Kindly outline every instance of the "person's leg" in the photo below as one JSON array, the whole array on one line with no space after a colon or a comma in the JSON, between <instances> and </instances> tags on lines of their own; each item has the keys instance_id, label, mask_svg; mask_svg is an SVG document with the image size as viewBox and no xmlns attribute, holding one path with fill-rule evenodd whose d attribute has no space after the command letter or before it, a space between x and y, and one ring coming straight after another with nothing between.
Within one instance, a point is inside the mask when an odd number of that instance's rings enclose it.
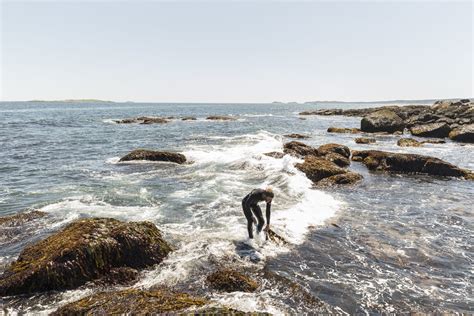
<instances>
[{"instance_id":1,"label":"person's leg","mask_svg":"<svg viewBox=\"0 0 474 316\"><path fill-rule=\"evenodd\" d=\"M254 213L257 218L258 223L257 226L257 231L258 233L261 232L265 222L263 217L261 208L257 205L253 205L252 208L253 213Z\"/></svg>"},{"instance_id":2,"label":"person's leg","mask_svg":"<svg viewBox=\"0 0 474 316\"><path fill-rule=\"evenodd\" d=\"M253 237L253 219L252 212L249 206L242 202L242 206L244 213L245 216L247 220L247 226L249 238L252 239Z\"/></svg>"}]
</instances>

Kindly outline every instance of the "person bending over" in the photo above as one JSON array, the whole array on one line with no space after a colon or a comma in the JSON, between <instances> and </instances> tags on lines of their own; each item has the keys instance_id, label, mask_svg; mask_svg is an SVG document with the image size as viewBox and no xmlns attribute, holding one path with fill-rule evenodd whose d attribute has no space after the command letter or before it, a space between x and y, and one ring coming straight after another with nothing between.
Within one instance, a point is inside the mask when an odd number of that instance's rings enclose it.
<instances>
[{"instance_id":1,"label":"person bending over","mask_svg":"<svg viewBox=\"0 0 474 316\"><path fill-rule=\"evenodd\" d=\"M257 202L266 201L266 226L264 230L268 231L270 226L271 204L274 194L270 188L264 189L255 189L245 196L242 201L242 206L245 216L247 220L247 227L250 240L253 238L253 223L256 222L257 226L257 233L260 233L265 223L262 213L262 211ZM257 218L258 222L254 219Z\"/></svg>"}]
</instances>

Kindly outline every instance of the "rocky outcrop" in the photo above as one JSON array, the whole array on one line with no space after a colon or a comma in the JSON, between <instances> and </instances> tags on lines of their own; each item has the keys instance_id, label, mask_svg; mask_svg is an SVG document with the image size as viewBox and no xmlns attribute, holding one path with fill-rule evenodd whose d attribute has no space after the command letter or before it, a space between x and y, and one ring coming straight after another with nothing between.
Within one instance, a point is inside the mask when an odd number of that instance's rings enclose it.
<instances>
[{"instance_id":1,"label":"rocky outcrop","mask_svg":"<svg viewBox=\"0 0 474 316\"><path fill-rule=\"evenodd\" d=\"M296 168L304 173L311 180L316 183L325 178L340 174L346 173L346 170L336 165L335 163L319 157L311 156L307 156L303 163L299 163L295 165Z\"/></svg>"},{"instance_id":2,"label":"rocky outcrop","mask_svg":"<svg viewBox=\"0 0 474 316\"><path fill-rule=\"evenodd\" d=\"M226 269L222 269L224 270L219 270L209 275L206 279L207 283L213 288L220 291L229 292L237 292L235 291L244 292L254 292L258 288L258 284L250 278L234 270Z\"/></svg>"},{"instance_id":3,"label":"rocky outcrop","mask_svg":"<svg viewBox=\"0 0 474 316\"><path fill-rule=\"evenodd\" d=\"M143 149L136 149L123 157L118 161L123 162L141 160L154 161L173 162L178 164L182 164L186 162L186 158L183 154L171 152L156 151Z\"/></svg>"},{"instance_id":4,"label":"rocky outcrop","mask_svg":"<svg viewBox=\"0 0 474 316\"><path fill-rule=\"evenodd\" d=\"M376 139L375 138L359 137L360 138L355 138L354 141L359 144L369 144L376 143Z\"/></svg>"},{"instance_id":5,"label":"rocky outcrop","mask_svg":"<svg viewBox=\"0 0 474 316\"><path fill-rule=\"evenodd\" d=\"M203 306L210 302L203 298L196 298L183 293L175 293L164 290L156 290L150 291L135 289L128 289L120 291L100 292L68 304L60 308L52 314L57 316L62 315L119 315L131 314L150 315L175 313L193 307L193 308Z\"/></svg>"},{"instance_id":6,"label":"rocky outcrop","mask_svg":"<svg viewBox=\"0 0 474 316\"><path fill-rule=\"evenodd\" d=\"M352 134L361 133L361 130L357 128L343 128L333 127L329 127L327 130L328 133L350 133Z\"/></svg>"},{"instance_id":7,"label":"rocky outcrop","mask_svg":"<svg viewBox=\"0 0 474 316\"><path fill-rule=\"evenodd\" d=\"M342 155L335 153L330 152L320 157L334 163L338 166L341 167L346 167L350 165L350 160Z\"/></svg>"},{"instance_id":8,"label":"rocky outcrop","mask_svg":"<svg viewBox=\"0 0 474 316\"><path fill-rule=\"evenodd\" d=\"M380 151L353 151L352 160L363 162L369 170L378 171L384 171L394 173L406 173L425 174L439 176L462 177L468 179L474 179L474 175L471 171L459 168L456 166L437 158L414 154L395 153Z\"/></svg>"},{"instance_id":9,"label":"rocky outcrop","mask_svg":"<svg viewBox=\"0 0 474 316\"><path fill-rule=\"evenodd\" d=\"M423 143L411 138L402 138L397 141L397 145L401 147L419 147L423 146Z\"/></svg>"},{"instance_id":10,"label":"rocky outcrop","mask_svg":"<svg viewBox=\"0 0 474 316\"><path fill-rule=\"evenodd\" d=\"M412 135L420 137L436 137L441 138L448 137L449 134L451 130L450 126L447 123L441 122L437 123L432 123L421 125L417 125L410 128L410 131Z\"/></svg>"},{"instance_id":11,"label":"rocky outcrop","mask_svg":"<svg viewBox=\"0 0 474 316\"><path fill-rule=\"evenodd\" d=\"M141 116L143 117L129 118L128 118L120 120L115 120L114 122L118 124L153 124L157 123L159 124L168 123L169 121L170 120L164 118L158 117L153 117Z\"/></svg>"},{"instance_id":12,"label":"rocky outcrop","mask_svg":"<svg viewBox=\"0 0 474 316\"><path fill-rule=\"evenodd\" d=\"M394 112L387 109L374 112L364 117L361 121L361 130L365 132L371 132L369 133L378 132L384 132L393 133L397 131L403 131L405 124L401 118Z\"/></svg>"},{"instance_id":13,"label":"rocky outcrop","mask_svg":"<svg viewBox=\"0 0 474 316\"><path fill-rule=\"evenodd\" d=\"M33 220L41 218L47 215L47 213L41 211L35 210L32 211L15 214L13 215L0 217L0 226L18 226L22 225L27 222L29 222Z\"/></svg>"},{"instance_id":14,"label":"rocky outcrop","mask_svg":"<svg viewBox=\"0 0 474 316\"><path fill-rule=\"evenodd\" d=\"M335 175L325 178L318 182L318 186L325 186L344 185L355 184L363 179L362 175L358 174L359 173L351 172L350 171L345 173Z\"/></svg>"},{"instance_id":15,"label":"rocky outcrop","mask_svg":"<svg viewBox=\"0 0 474 316\"><path fill-rule=\"evenodd\" d=\"M160 232L155 225L149 222L133 222L127 223L107 218L91 218L78 220L68 225L61 231L45 239L27 247L21 252L17 260L7 267L0 279L0 295L12 295L63 289L71 289L82 285L89 281L99 280L116 268L125 267L136 269L148 267L161 262L171 250L170 246L164 241Z\"/></svg>"},{"instance_id":16,"label":"rocky outcrop","mask_svg":"<svg viewBox=\"0 0 474 316\"><path fill-rule=\"evenodd\" d=\"M317 150L319 154L319 155L324 156L330 153L335 153L341 155L346 158L349 158L351 154L350 150L347 146L333 143L328 143L330 144L325 144L320 146Z\"/></svg>"},{"instance_id":17,"label":"rocky outcrop","mask_svg":"<svg viewBox=\"0 0 474 316\"><path fill-rule=\"evenodd\" d=\"M468 124L456 128L452 130L449 134L449 138L453 140L461 142L474 143L474 124Z\"/></svg>"},{"instance_id":18,"label":"rocky outcrop","mask_svg":"<svg viewBox=\"0 0 474 316\"><path fill-rule=\"evenodd\" d=\"M289 154L297 157L302 158L308 155L311 155L318 156L319 154L317 149L301 142L295 141L294 141L284 144L284 152L285 154Z\"/></svg>"},{"instance_id":19,"label":"rocky outcrop","mask_svg":"<svg viewBox=\"0 0 474 316\"><path fill-rule=\"evenodd\" d=\"M183 121L196 120L198 119L195 117L183 117L181 120Z\"/></svg>"},{"instance_id":20,"label":"rocky outcrop","mask_svg":"<svg viewBox=\"0 0 474 316\"><path fill-rule=\"evenodd\" d=\"M274 158L279 159L283 158L285 155L285 153L281 152L267 152L269 153L264 153L264 155Z\"/></svg>"},{"instance_id":21,"label":"rocky outcrop","mask_svg":"<svg viewBox=\"0 0 474 316\"><path fill-rule=\"evenodd\" d=\"M227 116L220 116L214 115L216 116L210 116L205 119L209 120L213 120L228 121L233 121L237 119L235 117Z\"/></svg>"},{"instance_id":22,"label":"rocky outcrop","mask_svg":"<svg viewBox=\"0 0 474 316\"><path fill-rule=\"evenodd\" d=\"M290 138L301 139L305 139L310 138L310 136L301 134L293 133L295 134L288 134L284 135L285 137Z\"/></svg>"}]
</instances>

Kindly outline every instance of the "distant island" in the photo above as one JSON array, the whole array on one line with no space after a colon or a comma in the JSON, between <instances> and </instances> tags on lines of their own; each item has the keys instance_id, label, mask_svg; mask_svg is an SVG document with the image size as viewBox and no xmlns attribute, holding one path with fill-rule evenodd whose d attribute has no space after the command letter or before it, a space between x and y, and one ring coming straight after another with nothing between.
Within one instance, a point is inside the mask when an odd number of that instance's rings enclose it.
<instances>
[{"instance_id":1,"label":"distant island","mask_svg":"<svg viewBox=\"0 0 474 316\"><path fill-rule=\"evenodd\" d=\"M31 100L27 102L74 102L79 103L77 102L84 103L116 103L113 101L106 100L92 99L67 99L63 100Z\"/></svg>"}]
</instances>

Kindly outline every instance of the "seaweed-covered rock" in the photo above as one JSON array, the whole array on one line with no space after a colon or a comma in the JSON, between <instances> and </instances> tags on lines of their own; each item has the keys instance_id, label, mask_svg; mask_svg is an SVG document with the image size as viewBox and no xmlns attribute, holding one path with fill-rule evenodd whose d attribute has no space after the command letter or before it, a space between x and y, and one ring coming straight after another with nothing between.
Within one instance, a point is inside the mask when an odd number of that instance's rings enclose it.
<instances>
[{"instance_id":1,"label":"seaweed-covered rock","mask_svg":"<svg viewBox=\"0 0 474 316\"><path fill-rule=\"evenodd\" d=\"M335 153L343 156L347 158L349 158L351 154L350 150L347 146L338 144L331 143L329 144L325 144L320 146L317 150L319 154L323 156L329 153Z\"/></svg>"},{"instance_id":2,"label":"seaweed-covered rock","mask_svg":"<svg viewBox=\"0 0 474 316\"><path fill-rule=\"evenodd\" d=\"M468 124L456 128L449 133L449 138L453 140L461 142L474 143L474 124Z\"/></svg>"},{"instance_id":3,"label":"seaweed-covered rock","mask_svg":"<svg viewBox=\"0 0 474 316\"><path fill-rule=\"evenodd\" d=\"M329 127L327 130L328 133L350 133L352 134L361 133L361 130L357 128L343 128L333 127Z\"/></svg>"},{"instance_id":4,"label":"seaweed-covered rock","mask_svg":"<svg viewBox=\"0 0 474 316\"><path fill-rule=\"evenodd\" d=\"M414 154L394 153L390 152L378 151L372 150L374 151L353 151L353 161L361 161L366 165L368 169L378 171L383 171L395 173L416 173L440 176L462 177L468 179L474 179L474 175L471 171L459 168L456 166L437 158Z\"/></svg>"},{"instance_id":5,"label":"seaweed-covered rock","mask_svg":"<svg viewBox=\"0 0 474 316\"><path fill-rule=\"evenodd\" d=\"M196 315L203 316L225 315L227 316L270 316L271 314L264 312L244 312L237 310L225 307L205 307L187 312L183 312L178 314L183 316L186 315L192 316L190 315L198 316Z\"/></svg>"},{"instance_id":6,"label":"seaweed-covered rock","mask_svg":"<svg viewBox=\"0 0 474 316\"><path fill-rule=\"evenodd\" d=\"M283 158L285 155L285 153L281 152L267 152L269 153L264 153L264 155L274 158L279 159Z\"/></svg>"},{"instance_id":7,"label":"seaweed-covered rock","mask_svg":"<svg viewBox=\"0 0 474 316\"><path fill-rule=\"evenodd\" d=\"M360 138L355 138L354 141L359 144L369 144L376 143L376 139L375 138L359 137Z\"/></svg>"},{"instance_id":8,"label":"seaweed-covered rock","mask_svg":"<svg viewBox=\"0 0 474 316\"><path fill-rule=\"evenodd\" d=\"M162 124L167 123L170 121L167 119L156 117L146 117L148 118L144 118L142 122L139 124Z\"/></svg>"},{"instance_id":9,"label":"seaweed-covered rock","mask_svg":"<svg viewBox=\"0 0 474 316\"><path fill-rule=\"evenodd\" d=\"M46 216L47 213L40 211L36 210L32 210L34 211L20 213L8 216L6 216L0 217L0 225L5 226L18 226L30 221Z\"/></svg>"},{"instance_id":10,"label":"seaweed-covered rock","mask_svg":"<svg viewBox=\"0 0 474 316\"><path fill-rule=\"evenodd\" d=\"M84 284L89 281L100 279L110 272L113 268L126 267L137 269L147 267L161 262L171 250L170 246L163 240L160 232L155 225L149 222L133 222L127 223L108 218L90 218L75 221L66 226L63 230L27 247L22 251L17 260L7 267L0 279L0 295L11 295L63 289L70 289Z\"/></svg>"},{"instance_id":11,"label":"seaweed-covered rock","mask_svg":"<svg viewBox=\"0 0 474 316\"><path fill-rule=\"evenodd\" d=\"M217 290L228 292L233 292L237 291L246 292L254 292L258 288L258 284L250 278L234 270L226 269L222 269L224 270L219 270L209 275L206 280L211 287Z\"/></svg>"},{"instance_id":12,"label":"seaweed-covered rock","mask_svg":"<svg viewBox=\"0 0 474 316\"><path fill-rule=\"evenodd\" d=\"M357 173L348 171L350 172L339 174L325 178L318 182L317 184L320 186L326 186L343 185L347 185L356 183L362 180L363 176Z\"/></svg>"},{"instance_id":13,"label":"seaweed-covered rock","mask_svg":"<svg viewBox=\"0 0 474 316\"><path fill-rule=\"evenodd\" d=\"M393 133L397 131L401 131L405 128L405 124L402 119L394 111L387 109L374 112L364 117L361 121L361 130L365 132L384 132Z\"/></svg>"},{"instance_id":14,"label":"seaweed-covered rock","mask_svg":"<svg viewBox=\"0 0 474 316\"><path fill-rule=\"evenodd\" d=\"M205 299L192 297L187 294L181 293L174 293L163 290L148 291L136 289L126 289L128 290L105 292L100 292L68 304L60 308L52 314L57 316L62 315L118 315L130 314L151 315L165 313L173 313L193 307L198 307L203 306L209 302Z\"/></svg>"},{"instance_id":15,"label":"seaweed-covered rock","mask_svg":"<svg viewBox=\"0 0 474 316\"><path fill-rule=\"evenodd\" d=\"M138 149L131 152L119 160L121 162L140 160L157 161L172 162L182 164L186 162L186 158L183 154L171 152L156 151L143 149Z\"/></svg>"},{"instance_id":16,"label":"seaweed-covered rock","mask_svg":"<svg viewBox=\"0 0 474 316\"><path fill-rule=\"evenodd\" d=\"M285 137L290 138L301 139L305 139L310 138L310 136L301 134L294 133L292 134L288 134L284 135Z\"/></svg>"},{"instance_id":17,"label":"seaweed-covered rock","mask_svg":"<svg viewBox=\"0 0 474 316\"><path fill-rule=\"evenodd\" d=\"M349 158L346 157L337 153L331 152L329 152L323 156L320 156L323 158L334 163L340 167L346 167L350 165L350 161Z\"/></svg>"},{"instance_id":18,"label":"seaweed-covered rock","mask_svg":"<svg viewBox=\"0 0 474 316\"><path fill-rule=\"evenodd\" d=\"M434 137L441 138L448 137L449 134L451 130L450 126L446 123L440 122L438 123L433 123L421 125L417 125L410 128L410 132L415 136L422 137Z\"/></svg>"},{"instance_id":19,"label":"seaweed-covered rock","mask_svg":"<svg viewBox=\"0 0 474 316\"><path fill-rule=\"evenodd\" d=\"M397 141L397 145L401 147L419 147L423 146L423 143L416 140L412 138L402 138Z\"/></svg>"},{"instance_id":20,"label":"seaweed-covered rock","mask_svg":"<svg viewBox=\"0 0 474 316\"><path fill-rule=\"evenodd\" d=\"M297 169L305 173L307 177L315 183L325 178L339 174L346 173L346 170L338 166L334 163L328 160L319 157L311 156L306 156L303 163L299 163L295 165Z\"/></svg>"},{"instance_id":21,"label":"seaweed-covered rock","mask_svg":"<svg viewBox=\"0 0 474 316\"><path fill-rule=\"evenodd\" d=\"M233 121L237 119L235 117L227 116L220 116L214 115L216 116L210 116L205 119L210 120L214 120L229 121Z\"/></svg>"},{"instance_id":22,"label":"seaweed-covered rock","mask_svg":"<svg viewBox=\"0 0 474 316\"><path fill-rule=\"evenodd\" d=\"M294 141L284 144L284 152L285 154L289 154L301 158L310 155L318 156L319 154L317 149L301 142L295 141Z\"/></svg>"}]
</instances>

